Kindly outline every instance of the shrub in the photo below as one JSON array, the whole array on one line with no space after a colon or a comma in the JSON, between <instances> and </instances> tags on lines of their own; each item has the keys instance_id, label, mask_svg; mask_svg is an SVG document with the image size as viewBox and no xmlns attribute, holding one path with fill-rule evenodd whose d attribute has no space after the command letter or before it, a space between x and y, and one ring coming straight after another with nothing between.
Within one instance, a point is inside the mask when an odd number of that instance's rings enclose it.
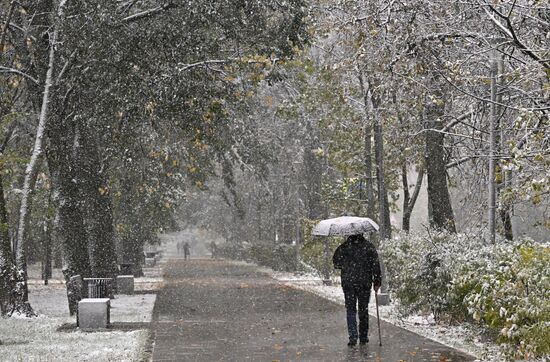
<instances>
[{"instance_id":1,"label":"shrub","mask_svg":"<svg viewBox=\"0 0 550 362\"><path fill-rule=\"evenodd\" d=\"M457 269L466 261L465 251L471 248L472 241L468 238L446 233L436 233L427 235L402 233L397 235L393 239L382 242L380 249L381 255L386 265L387 283L400 303L400 311L405 315L422 312L432 312L436 321L443 317L448 318L454 321L462 321L467 315L467 311L458 298L451 293L450 288L453 276L457 273Z\"/></svg>"},{"instance_id":2,"label":"shrub","mask_svg":"<svg viewBox=\"0 0 550 362\"><path fill-rule=\"evenodd\" d=\"M500 245L494 248L494 254L492 258L475 266L469 265L465 266L463 274L457 277L455 281L457 288L469 289L464 298L464 302L473 318L486 326L498 336L497 340L507 347L507 351L509 355L517 358L550 355L550 299L548 295L550 288L550 248L541 244L537 244L529 240L525 240L516 244Z\"/></svg>"},{"instance_id":3,"label":"shrub","mask_svg":"<svg viewBox=\"0 0 550 362\"><path fill-rule=\"evenodd\" d=\"M390 240L385 241L381 248L381 253L387 269L387 280L391 290L400 303L400 310L405 314L431 311L437 320L444 318L450 321L472 321L480 324L504 346L508 356L515 358L540 357L550 355L550 299L547 294L550 289L550 248L546 245L527 240L511 242L500 241L495 245L490 245L481 237L474 238L461 234L435 233L424 235L403 233Z\"/></svg>"}]
</instances>

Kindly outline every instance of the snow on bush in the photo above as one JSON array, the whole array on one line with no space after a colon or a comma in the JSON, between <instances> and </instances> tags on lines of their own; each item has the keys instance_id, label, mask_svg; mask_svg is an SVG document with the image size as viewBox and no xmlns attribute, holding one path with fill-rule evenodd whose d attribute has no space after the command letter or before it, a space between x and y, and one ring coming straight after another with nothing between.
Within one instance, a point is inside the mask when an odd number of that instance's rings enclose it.
<instances>
[{"instance_id":1,"label":"snow on bush","mask_svg":"<svg viewBox=\"0 0 550 362\"><path fill-rule=\"evenodd\" d=\"M547 294L550 289L550 247L527 239L511 242L500 241L493 246L481 237L472 237L467 235L430 232L425 234L399 234L392 239L384 242L380 250L386 263L388 284L400 304L401 312L406 315L431 311L437 320L444 320L451 323L467 321L478 323L504 347L508 356L512 358L544 358L550 356L550 299Z\"/></svg>"}]
</instances>

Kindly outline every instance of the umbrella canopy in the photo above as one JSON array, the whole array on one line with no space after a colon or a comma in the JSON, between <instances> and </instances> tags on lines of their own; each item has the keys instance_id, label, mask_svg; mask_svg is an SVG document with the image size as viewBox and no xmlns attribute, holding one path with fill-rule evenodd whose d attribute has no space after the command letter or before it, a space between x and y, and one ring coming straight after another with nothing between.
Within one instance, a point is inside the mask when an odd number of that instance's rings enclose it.
<instances>
[{"instance_id":1,"label":"umbrella canopy","mask_svg":"<svg viewBox=\"0 0 550 362\"><path fill-rule=\"evenodd\" d=\"M380 230L378 224L369 218L349 216L343 216L341 217L333 218L320 221L312 230L312 235L323 236L344 236L367 233Z\"/></svg>"}]
</instances>

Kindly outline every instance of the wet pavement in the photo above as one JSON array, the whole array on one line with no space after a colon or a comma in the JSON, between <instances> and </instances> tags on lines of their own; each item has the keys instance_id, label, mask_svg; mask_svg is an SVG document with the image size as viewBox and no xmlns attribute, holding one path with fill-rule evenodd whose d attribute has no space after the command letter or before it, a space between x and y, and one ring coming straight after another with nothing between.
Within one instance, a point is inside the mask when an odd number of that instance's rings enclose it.
<instances>
[{"instance_id":1,"label":"wet pavement","mask_svg":"<svg viewBox=\"0 0 550 362\"><path fill-rule=\"evenodd\" d=\"M454 361L473 361L474 358L430 340L384 322L381 323L383 347L379 346L375 317L370 320L369 342L366 346L348 347L344 307L315 295L283 285L251 266L224 260L196 259L185 261L181 259L172 259L165 264L164 275L166 284L157 297L152 328L154 335L153 361L373 361L404 362L431 361L435 362Z\"/></svg>"}]
</instances>

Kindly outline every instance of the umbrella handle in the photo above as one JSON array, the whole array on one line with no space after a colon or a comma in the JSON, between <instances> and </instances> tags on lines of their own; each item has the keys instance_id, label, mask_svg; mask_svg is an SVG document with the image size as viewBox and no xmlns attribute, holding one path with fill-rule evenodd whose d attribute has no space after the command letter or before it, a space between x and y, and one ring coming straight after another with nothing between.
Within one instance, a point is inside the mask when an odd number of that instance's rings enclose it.
<instances>
[{"instance_id":1,"label":"umbrella handle","mask_svg":"<svg viewBox=\"0 0 550 362\"><path fill-rule=\"evenodd\" d=\"M379 342L379 346L382 346L381 334L380 321L379 313L378 294L376 290L375 291L375 300L376 304L377 322L378 326Z\"/></svg>"}]
</instances>

